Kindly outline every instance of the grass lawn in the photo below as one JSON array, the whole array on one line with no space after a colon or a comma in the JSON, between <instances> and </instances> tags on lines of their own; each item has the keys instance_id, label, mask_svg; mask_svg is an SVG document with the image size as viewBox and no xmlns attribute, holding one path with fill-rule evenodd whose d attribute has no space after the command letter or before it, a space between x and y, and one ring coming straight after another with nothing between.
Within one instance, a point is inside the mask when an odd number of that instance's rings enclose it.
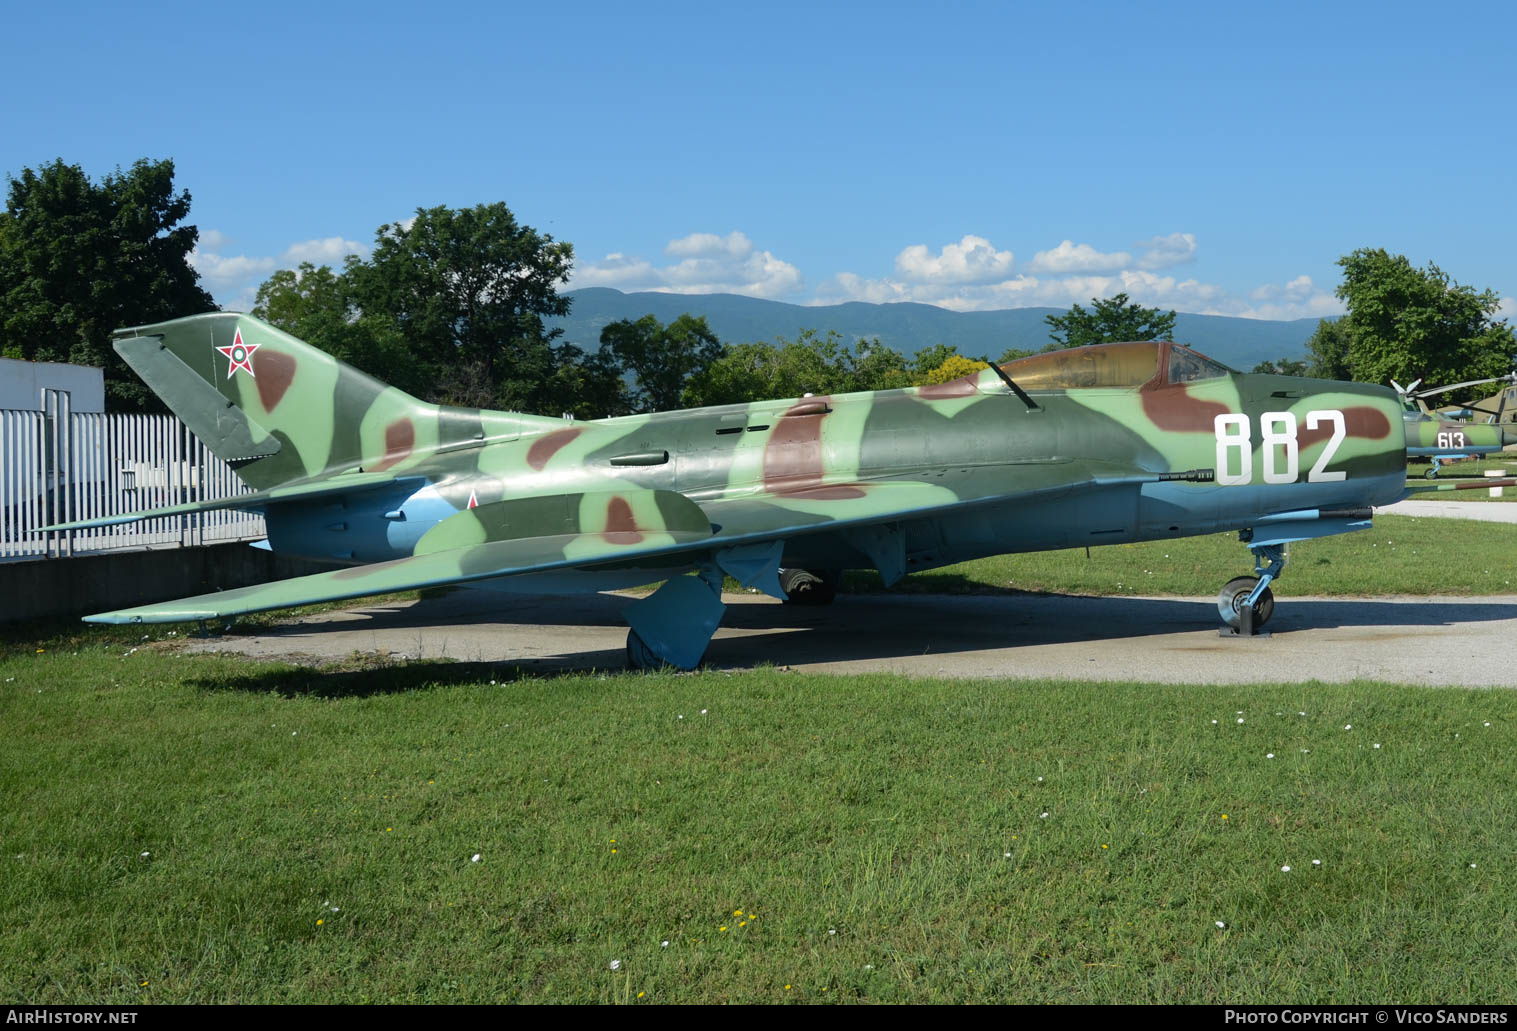
<instances>
[{"instance_id":1,"label":"grass lawn","mask_svg":"<svg viewBox=\"0 0 1517 1031\"><path fill-rule=\"evenodd\" d=\"M0 660L0 789L0 997L39 1003L362 1001L813 1002L1513 1001L1517 996L1517 747L1517 693L1370 684L1212 687L805 676L785 673L585 676L518 681L506 669L432 663L320 672L85 638L94 645L9 645Z\"/></svg>"},{"instance_id":2,"label":"grass lawn","mask_svg":"<svg viewBox=\"0 0 1517 1031\"><path fill-rule=\"evenodd\" d=\"M1517 592L1517 526L1448 519L1380 516L1369 530L1292 544L1289 564L1273 588L1275 595L1485 595ZM979 593L1013 590L1102 595L1161 595L1202 596L1215 593L1229 579L1252 572L1252 558L1233 533L1166 541L1090 548L1089 558L1083 548L992 557L907 576L890 590L930 593ZM849 573L844 588L854 591L882 590L877 573Z\"/></svg>"}]
</instances>

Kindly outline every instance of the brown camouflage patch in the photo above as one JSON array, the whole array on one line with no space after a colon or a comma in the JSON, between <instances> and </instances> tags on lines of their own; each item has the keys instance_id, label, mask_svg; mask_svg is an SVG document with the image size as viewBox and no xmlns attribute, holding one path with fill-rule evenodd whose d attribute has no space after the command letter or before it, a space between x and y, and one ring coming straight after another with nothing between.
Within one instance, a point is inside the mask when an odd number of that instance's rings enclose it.
<instances>
[{"instance_id":1,"label":"brown camouflage patch","mask_svg":"<svg viewBox=\"0 0 1517 1031\"><path fill-rule=\"evenodd\" d=\"M253 364L260 401L266 412L272 412L282 399L293 380L297 367L295 357L282 353L261 348L253 354Z\"/></svg>"},{"instance_id":2,"label":"brown camouflage patch","mask_svg":"<svg viewBox=\"0 0 1517 1031\"><path fill-rule=\"evenodd\" d=\"M607 522L604 537L610 544L629 545L641 542L645 536L638 529L634 515L628 502L620 496L610 498L607 508Z\"/></svg>"},{"instance_id":3,"label":"brown camouflage patch","mask_svg":"<svg viewBox=\"0 0 1517 1031\"><path fill-rule=\"evenodd\" d=\"M385 430L385 455L381 462L374 466L374 470L384 470L407 458L412 452L415 442L415 426L409 418L401 418L389 424Z\"/></svg>"},{"instance_id":4,"label":"brown camouflage patch","mask_svg":"<svg viewBox=\"0 0 1517 1031\"><path fill-rule=\"evenodd\" d=\"M1214 432L1216 416L1230 414L1227 405L1195 399L1183 385L1160 389L1139 391L1145 416L1159 429L1174 432Z\"/></svg>"},{"instance_id":5,"label":"brown camouflage patch","mask_svg":"<svg viewBox=\"0 0 1517 1031\"><path fill-rule=\"evenodd\" d=\"M527 453L527 463L534 471L541 471L556 453L579 436L583 430L579 428L569 428L551 432L534 441Z\"/></svg>"}]
</instances>

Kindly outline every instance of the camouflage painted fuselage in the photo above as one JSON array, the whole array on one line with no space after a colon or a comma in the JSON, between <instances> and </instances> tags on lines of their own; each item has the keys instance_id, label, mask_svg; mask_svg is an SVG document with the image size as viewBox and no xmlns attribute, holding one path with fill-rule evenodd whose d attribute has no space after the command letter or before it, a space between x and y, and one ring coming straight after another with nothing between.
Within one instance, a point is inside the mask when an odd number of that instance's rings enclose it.
<instances>
[{"instance_id":1,"label":"camouflage painted fuselage","mask_svg":"<svg viewBox=\"0 0 1517 1031\"><path fill-rule=\"evenodd\" d=\"M908 572L989 554L1167 538L1268 526L1256 549L1368 526L1369 508L1403 496L1406 440L1396 395L1377 386L1232 372L1183 347L1163 342L1110 344L1040 355L932 387L785 400L585 422L441 407L418 401L251 317L226 312L118 332L116 349L213 451L233 465L257 494L193 503L121 519L229 507L263 511L274 550L348 564L354 568L88 617L107 622L201 619L421 586L466 583L532 591L598 589L667 580L657 592L629 608L630 643L676 665L694 665L720 619L723 574L783 597L778 569L877 568L888 585Z\"/></svg>"},{"instance_id":2,"label":"camouflage painted fuselage","mask_svg":"<svg viewBox=\"0 0 1517 1031\"><path fill-rule=\"evenodd\" d=\"M1116 385L1038 387L1062 378L1047 355L1005 366L1012 379L1028 378L1032 409L992 370L939 386L764 402L580 423L423 405L248 317L227 316L212 324L217 346L230 347L234 332L257 342L250 370L224 375L214 346L174 348L182 359L199 359L205 376L252 424L253 451L277 449L241 469L252 485L267 486L358 469L406 478L387 487L268 506L269 542L277 551L356 564L409 556L428 529L471 506L545 495L611 496L625 487L677 492L708 511L720 531L724 504L743 500L744 532L889 512L900 484L913 484L913 506L1002 497L1016 499L899 522L907 571L989 554L1185 536L1250 526L1262 515L1314 508L1352 508L1393 502L1404 486L1404 442L1399 408L1391 391L1369 385L1230 373L1173 384L1166 375L1170 345L1153 345L1152 365L1138 382ZM1074 470L1167 473L1218 466L1218 416L1242 416L1252 428L1247 482L1116 483L1075 488ZM789 567L872 567L877 561L851 532L801 534L786 540L782 562ZM1296 421L1297 476L1289 483L1268 483L1261 422L1268 413L1290 413ZM1308 412L1341 411L1346 432L1326 468L1342 479L1310 483L1308 473L1330 441L1331 427L1306 428ZM610 502L598 528L592 512L584 530L633 525ZM1077 368L1061 381L1092 378ZM1231 455L1234 480L1241 471L1237 453ZM530 576L520 588L541 588Z\"/></svg>"}]
</instances>

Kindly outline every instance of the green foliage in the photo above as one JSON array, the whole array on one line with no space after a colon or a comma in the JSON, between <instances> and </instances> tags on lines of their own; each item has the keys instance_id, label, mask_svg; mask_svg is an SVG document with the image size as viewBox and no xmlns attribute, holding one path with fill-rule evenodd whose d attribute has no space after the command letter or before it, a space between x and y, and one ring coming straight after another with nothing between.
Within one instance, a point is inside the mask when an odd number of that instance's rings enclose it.
<instances>
[{"instance_id":1,"label":"green foliage","mask_svg":"<svg viewBox=\"0 0 1517 1031\"><path fill-rule=\"evenodd\" d=\"M429 401L475 407L516 409L530 413L598 418L630 412L621 366L609 355L586 355L578 346L554 343L562 331L545 329L545 318L567 313L570 301L555 290L568 277L573 248L518 222L503 203L464 209L419 209L412 223L380 226L372 259L349 256L341 272L305 263L297 270L279 270L260 286L253 314L383 381Z\"/></svg>"},{"instance_id":2,"label":"green foliage","mask_svg":"<svg viewBox=\"0 0 1517 1031\"><path fill-rule=\"evenodd\" d=\"M650 314L636 321L621 320L605 326L600 336L602 354L608 354L636 375L637 393L632 403L638 411L667 411L679 408L687 380L705 369L723 354L723 346L701 316L681 315L666 326Z\"/></svg>"},{"instance_id":3,"label":"green foliage","mask_svg":"<svg viewBox=\"0 0 1517 1031\"><path fill-rule=\"evenodd\" d=\"M1258 374L1272 374L1290 376L1308 376L1308 362L1303 359L1282 359L1261 362L1254 366L1251 372Z\"/></svg>"},{"instance_id":4,"label":"green foliage","mask_svg":"<svg viewBox=\"0 0 1517 1031\"><path fill-rule=\"evenodd\" d=\"M1099 343L1172 339L1177 313L1172 310L1165 314L1156 308L1147 308L1130 301L1125 291L1105 300L1093 299L1093 309L1088 312L1076 303L1066 315L1047 315L1044 320L1050 327L1053 346L1044 350L1053 350Z\"/></svg>"},{"instance_id":5,"label":"green foliage","mask_svg":"<svg viewBox=\"0 0 1517 1031\"><path fill-rule=\"evenodd\" d=\"M435 380L426 364L415 360L403 336L389 319L362 315L352 295L352 279L345 274L339 276L328 266L316 267L306 261L296 270L278 270L259 287L252 314L305 341L312 343L339 359L417 397L429 392ZM349 267L358 262L357 257L349 257Z\"/></svg>"},{"instance_id":6,"label":"green foliage","mask_svg":"<svg viewBox=\"0 0 1517 1031\"><path fill-rule=\"evenodd\" d=\"M27 168L9 182L7 208L0 216L0 354L28 360L67 362L104 367L108 407L121 411L163 411L163 406L110 347L111 330L216 310L214 299L198 285L198 275L187 259L199 239L195 225L180 225L188 216L191 199L188 191L173 192L173 160L139 160L126 173L118 170L95 184L78 165L66 165L61 158L36 170Z\"/></svg>"},{"instance_id":7,"label":"green foliage","mask_svg":"<svg viewBox=\"0 0 1517 1031\"><path fill-rule=\"evenodd\" d=\"M997 360L998 365L1032 356L1042 352L1028 349L1013 348L1004 351ZM1060 349L1056 344L1042 350L1045 352L1050 349Z\"/></svg>"},{"instance_id":8,"label":"green foliage","mask_svg":"<svg viewBox=\"0 0 1517 1031\"><path fill-rule=\"evenodd\" d=\"M954 353L944 360L940 365L929 371L921 385L932 385L945 383L974 374L989 367L987 362L969 359Z\"/></svg>"},{"instance_id":9,"label":"green foliage","mask_svg":"<svg viewBox=\"0 0 1517 1031\"><path fill-rule=\"evenodd\" d=\"M1323 319L1307 342L1308 362L1308 375L1317 378L1348 381L1354 378L1349 359L1348 337L1342 320Z\"/></svg>"},{"instance_id":10,"label":"green foliage","mask_svg":"<svg viewBox=\"0 0 1517 1031\"><path fill-rule=\"evenodd\" d=\"M556 360L552 342L561 331L545 329L544 318L568 313L569 302L555 291L567 279L572 263L572 246L518 223L504 202L463 209L418 209L412 222L380 226L370 260L349 262L344 273L353 303L366 318L386 320L404 338L411 353L438 382L438 393L454 404L538 411L556 406L562 399L553 396L549 387Z\"/></svg>"},{"instance_id":11,"label":"green foliage","mask_svg":"<svg viewBox=\"0 0 1517 1031\"><path fill-rule=\"evenodd\" d=\"M821 337L814 330L804 329L793 341L779 336L774 344L759 342L728 346L722 356L690 379L682 399L687 406L741 403L768 399L798 397L808 393L831 394L902 387L912 384L912 374L900 354L882 344L878 339L857 342L851 349L834 330Z\"/></svg>"},{"instance_id":12,"label":"green foliage","mask_svg":"<svg viewBox=\"0 0 1517 1031\"><path fill-rule=\"evenodd\" d=\"M1517 356L1517 338L1505 320L1494 319L1501 299L1493 290L1481 291L1454 283L1435 263L1415 269L1404 255L1391 255L1384 250L1364 248L1339 259L1345 278L1336 291L1350 311L1340 324L1347 342L1348 363L1356 380L1381 383L1394 379L1403 383L1419 378L1432 385L1500 375L1511 369Z\"/></svg>"}]
</instances>

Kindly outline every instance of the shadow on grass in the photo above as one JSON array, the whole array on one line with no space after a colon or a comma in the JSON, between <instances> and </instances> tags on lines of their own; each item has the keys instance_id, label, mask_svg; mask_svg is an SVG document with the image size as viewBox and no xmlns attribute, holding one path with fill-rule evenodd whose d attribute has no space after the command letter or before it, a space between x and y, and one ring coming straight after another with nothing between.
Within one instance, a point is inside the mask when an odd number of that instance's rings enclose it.
<instances>
[{"instance_id":1,"label":"shadow on grass","mask_svg":"<svg viewBox=\"0 0 1517 1031\"><path fill-rule=\"evenodd\" d=\"M349 665L333 665L311 668L267 667L215 676L191 678L185 682L195 689L208 692L231 691L276 695L283 698L349 699L389 695L456 685L506 684L549 677L555 670L530 668L517 664L478 662L421 661L408 663L374 664L359 669Z\"/></svg>"}]
</instances>

